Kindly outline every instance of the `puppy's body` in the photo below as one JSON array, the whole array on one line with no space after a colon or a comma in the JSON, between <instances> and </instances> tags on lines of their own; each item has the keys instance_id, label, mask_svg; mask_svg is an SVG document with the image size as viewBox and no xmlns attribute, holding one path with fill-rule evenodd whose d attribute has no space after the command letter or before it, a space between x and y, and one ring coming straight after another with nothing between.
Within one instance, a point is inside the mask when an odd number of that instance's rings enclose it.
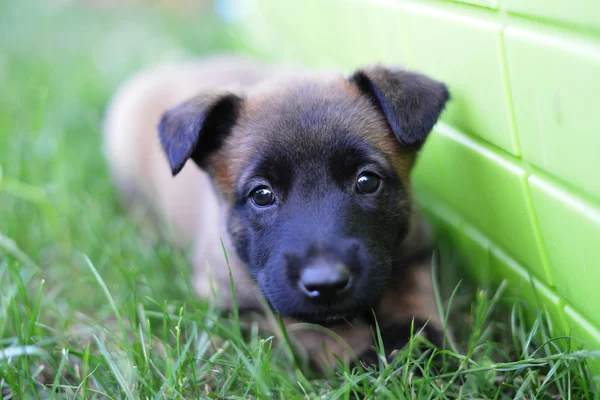
<instances>
[{"instance_id":1,"label":"puppy's body","mask_svg":"<svg viewBox=\"0 0 600 400\"><path fill-rule=\"evenodd\" d=\"M105 148L115 182L126 198L136 203L148 202L162 215L181 244L193 244L194 287L200 296L212 300L212 284L222 308L231 308L229 272L221 246L221 237L227 250L240 309L259 309L261 295L292 324L300 320L318 318L324 313L321 323L352 317L352 323L337 323L331 328L347 342L355 355L371 358L373 339L368 309L374 308L389 352L405 342L412 318L439 327L428 274L430 242L426 227L410 204L409 172L415 157L411 135L398 137L396 130L429 131L438 114L428 128L410 128L428 115L389 122L392 109L384 104L382 113L375 110L372 95L389 97L384 88L371 88L370 82L385 79L385 69L355 75L351 81L334 74L274 70L246 59L224 56L195 63L167 65L142 73L122 88L111 105L107 120ZM315 252L319 261L333 257L355 267L355 291L338 306L317 304L299 295L290 295L298 276L286 276L314 262ZM386 184L399 189L381 194L378 203L357 205L348 201L342 180L357 145L377 150L368 154L392 170ZM333 363L332 354L343 355L346 348L322 333L304 330L295 333L318 362ZM262 185L264 176L279 195L276 214L265 214L265 210L249 210L242 195L244 184ZM193 132L209 128L220 135L213 140L197 138ZM368 238L347 238L348 232L363 231ZM374 207L384 201L390 202L379 215ZM417 108L427 106L428 99L416 99ZM191 137L203 141L191 146L186 144ZM328 169L329 179L314 178ZM347 146L348 152L336 157L336 151ZM209 154L198 153L198 148L209 149ZM329 354L320 354L326 342ZM160 122L162 144L156 129ZM182 167L189 156L195 160ZM342 227L339 219L350 221ZM303 245L316 241L304 251ZM356 258L347 258L356 251Z\"/></svg>"}]
</instances>

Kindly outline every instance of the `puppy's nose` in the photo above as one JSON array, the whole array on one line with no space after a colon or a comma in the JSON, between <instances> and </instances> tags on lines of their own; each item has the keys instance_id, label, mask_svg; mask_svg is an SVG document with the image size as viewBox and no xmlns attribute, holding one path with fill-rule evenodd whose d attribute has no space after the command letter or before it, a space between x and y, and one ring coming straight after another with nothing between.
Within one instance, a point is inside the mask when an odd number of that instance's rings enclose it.
<instances>
[{"instance_id":1,"label":"puppy's nose","mask_svg":"<svg viewBox=\"0 0 600 400\"><path fill-rule=\"evenodd\" d=\"M301 290L309 297L316 300L330 300L349 290L352 284L352 277L350 272L346 266L342 263L335 263L320 261L309 265L302 270L298 284Z\"/></svg>"}]
</instances>

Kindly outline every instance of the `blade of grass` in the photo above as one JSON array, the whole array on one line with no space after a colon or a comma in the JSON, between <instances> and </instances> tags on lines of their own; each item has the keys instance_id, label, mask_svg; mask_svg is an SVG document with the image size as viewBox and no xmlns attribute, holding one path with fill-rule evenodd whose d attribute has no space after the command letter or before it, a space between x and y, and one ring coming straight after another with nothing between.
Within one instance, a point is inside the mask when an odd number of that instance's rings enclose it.
<instances>
[{"instance_id":1,"label":"blade of grass","mask_svg":"<svg viewBox=\"0 0 600 400\"><path fill-rule=\"evenodd\" d=\"M229 260L225 246L222 238L220 239L223 253L225 258L228 269L230 286L232 299L232 310L234 314L234 319L236 332L235 332L237 336L241 338L242 334L240 326L239 312L235 287L233 276Z\"/></svg>"},{"instance_id":2,"label":"blade of grass","mask_svg":"<svg viewBox=\"0 0 600 400\"><path fill-rule=\"evenodd\" d=\"M455 353L459 352L457 346L452 337L448 328L448 322L451 305L460 285L460 280L453 290L449 300L447 309L444 312L444 307L440 291L438 277L438 252L434 251L432 255L431 267L432 275L432 282L434 295L437 311L442 320L441 319L444 341L445 346L446 339L451 348Z\"/></svg>"},{"instance_id":3,"label":"blade of grass","mask_svg":"<svg viewBox=\"0 0 600 400\"><path fill-rule=\"evenodd\" d=\"M93 338L101 354L108 365L118 383L125 395L127 399L133 400L137 398L135 398L132 391L124 377L112 358L110 354L107 349L99 338L94 334Z\"/></svg>"},{"instance_id":4,"label":"blade of grass","mask_svg":"<svg viewBox=\"0 0 600 400\"><path fill-rule=\"evenodd\" d=\"M123 340L127 340L127 332L124 321L114 300L109 290L104 281L91 261L85 254L83 256L86 264L91 271L95 278L98 283L102 289L110 305L112 311L116 318L121 330L123 336Z\"/></svg>"}]
</instances>

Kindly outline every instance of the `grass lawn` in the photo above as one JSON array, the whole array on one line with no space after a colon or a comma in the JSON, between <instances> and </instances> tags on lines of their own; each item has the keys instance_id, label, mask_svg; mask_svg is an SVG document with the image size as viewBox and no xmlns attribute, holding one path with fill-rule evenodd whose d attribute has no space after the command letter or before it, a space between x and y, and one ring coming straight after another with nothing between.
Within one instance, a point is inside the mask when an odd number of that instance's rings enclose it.
<instances>
[{"instance_id":1,"label":"grass lawn","mask_svg":"<svg viewBox=\"0 0 600 400\"><path fill-rule=\"evenodd\" d=\"M126 76L141 67L172 57L196 55L232 46L232 40L210 16L153 9L144 12L66 7L67 1L1 3L0 10L0 388L4 398L259 398L299 399L402 398L593 398L595 392L585 359L593 353L582 351L567 338L550 339L543 315L533 325L524 323L524 306L516 300L511 308L497 301L503 289L482 291L462 285L452 298L452 287L442 289L440 307L450 308L449 321L456 326L456 341L441 353L445 363L440 371L426 369L431 352L418 352L412 345L400 352L394 365L381 365L381 372L343 369L328 379L319 378L296 363L280 337L260 337L252 327L242 339L235 317L224 315L193 298L185 252L170 248L160 237L124 215L111 185L100 149L102 113L111 94ZM441 270L453 269L456 262L444 257Z\"/></svg>"}]
</instances>

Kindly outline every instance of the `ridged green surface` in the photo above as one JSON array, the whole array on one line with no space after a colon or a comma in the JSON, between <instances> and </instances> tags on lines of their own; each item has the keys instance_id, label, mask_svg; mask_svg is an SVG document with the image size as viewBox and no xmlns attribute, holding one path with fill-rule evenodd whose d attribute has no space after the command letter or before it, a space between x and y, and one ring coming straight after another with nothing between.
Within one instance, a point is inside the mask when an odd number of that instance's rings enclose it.
<instances>
[{"instance_id":1,"label":"ridged green surface","mask_svg":"<svg viewBox=\"0 0 600 400\"><path fill-rule=\"evenodd\" d=\"M573 334L595 349L600 349L600 180L600 131L597 120L600 115L600 2L596 0L466 0L462 1L342 0L239 0L245 41L267 57L348 71L365 63L381 62L403 65L426 73L447 83L454 97L423 153L415 174L416 194L440 231L450 235L468 263L473 276L482 282L506 280L535 308L548 309L556 333Z\"/></svg>"}]
</instances>

